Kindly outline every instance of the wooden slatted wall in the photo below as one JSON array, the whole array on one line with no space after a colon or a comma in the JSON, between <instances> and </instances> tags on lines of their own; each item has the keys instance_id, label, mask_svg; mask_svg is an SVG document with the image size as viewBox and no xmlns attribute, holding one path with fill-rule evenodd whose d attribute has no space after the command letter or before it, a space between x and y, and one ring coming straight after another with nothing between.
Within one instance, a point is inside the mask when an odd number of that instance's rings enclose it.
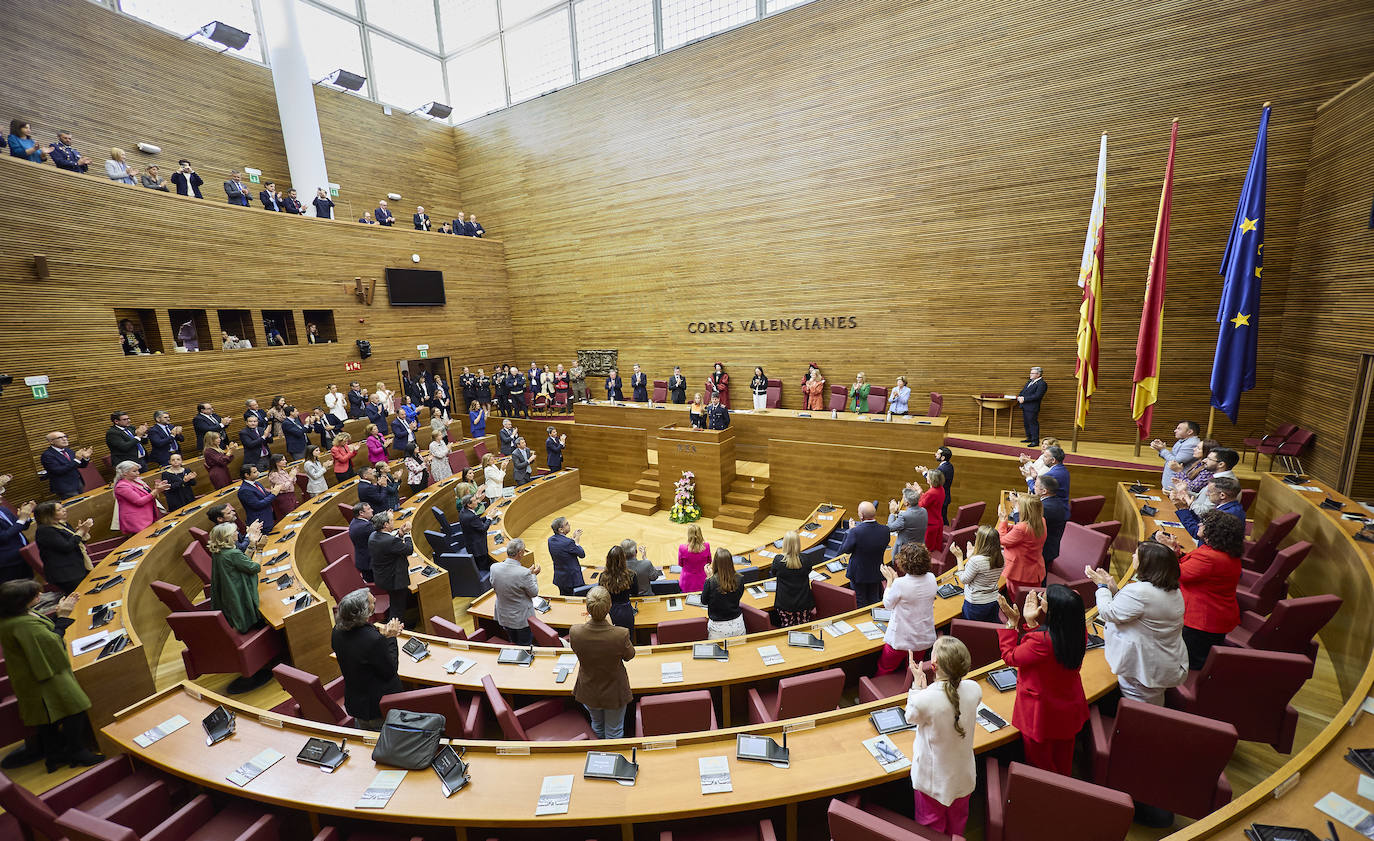
<instances>
[{"instance_id":1,"label":"wooden slatted wall","mask_svg":"<svg viewBox=\"0 0 1374 841\"><path fill-rule=\"evenodd\" d=\"M575 348L619 348L623 370L637 360L657 379L681 363L693 385L720 359L734 372L737 401L755 363L784 380L784 406L796 406L806 362L819 361L833 383L850 383L857 368L884 386L905 372L921 408L927 391L942 391L956 433L974 424L972 393L1019 388L1030 364L1044 365L1051 389L1042 419L1044 433L1069 437L1079 293L1076 282L1091 199L1099 135L1109 132L1106 292L1100 390L1085 433L1088 439L1130 441L1129 389L1143 289L1172 117L1180 117L1162 392L1155 431L1166 437L1179 415L1206 420L1221 258L1265 99L1275 103L1270 140L1264 335L1278 338L1316 106L1374 66L1374 8L1362 0L1126 3L821 0L458 127L465 200L489 209L503 221L518 356L552 363L568 359ZM1226 441L1264 425L1278 341L1263 342L1260 384L1243 402L1240 429L1218 428ZM858 329L744 332L741 320L855 315ZM689 321L734 321L735 333L688 334Z\"/></svg>"},{"instance_id":2,"label":"wooden slatted wall","mask_svg":"<svg viewBox=\"0 0 1374 841\"><path fill-rule=\"evenodd\" d=\"M1314 450L1303 462L1307 470L1334 483L1340 469L1360 353L1374 353L1374 234L1371 204L1374 196L1374 75L1341 94L1318 112L1312 142L1310 168L1303 201L1302 221L1283 327L1268 334L1282 349L1275 368L1274 397L1269 406L1270 427L1289 421L1317 432ZM1357 491L1369 492L1368 476L1356 481Z\"/></svg>"},{"instance_id":3,"label":"wooden slatted wall","mask_svg":"<svg viewBox=\"0 0 1374 841\"><path fill-rule=\"evenodd\" d=\"M130 187L5 157L0 160L0 181L11 195L24 196L23 213L5 213L0 222L0 294L10 305L0 311L0 371L16 378L0 400L0 466L16 475L10 499L44 498L47 486L37 482L20 412L36 405L21 378L46 373L50 401L71 403L73 446L94 445L99 458L110 411L122 408L144 423L155 409L166 408L189 430L196 403L211 400L221 414L238 418L248 396L265 402L278 393L308 408L321 404L326 384L399 382L395 361L417 357L417 344L428 344L431 358L451 356L456 370L467 360L506 361L512 358L508 304L502 243L306 218L294 219ZM299 334L304 334L305 310L333 310L338 344L220 351L218 309L248 310L261 342L262 310L291 310ZM119 345L114 312L122 308L153 309L165 348L174 346L169 308L206 309L214 341L202 352L125 357ZM412 267L411 254L420 254L419 268L444 271L447 306L390 308L383 276L385 267ZM361 305L345 287L358 275L378 283L372 307ZM354 374L344 364L360 359L353 340L369 339L374 355ZM33 254L47 254L50 278L38 280L33 269Z\"/></svg>"}]
</instances>

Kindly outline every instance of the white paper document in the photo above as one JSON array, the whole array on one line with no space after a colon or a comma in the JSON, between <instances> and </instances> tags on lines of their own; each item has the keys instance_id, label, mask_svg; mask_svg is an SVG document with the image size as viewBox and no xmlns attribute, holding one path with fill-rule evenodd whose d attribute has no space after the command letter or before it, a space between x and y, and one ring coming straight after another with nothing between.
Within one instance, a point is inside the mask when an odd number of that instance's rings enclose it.
<instances>
[{"instance_id":1,"label":"white paper document","mask_svg":"<svg viewBox=\"0 0 1374 841\"><path fill-rule=\"evenodd\" d=\"M711 756L698 758L701 794L725 793L733 790L728 759L728 756Z\"/></svg>"},{"instance_id":2,"label":"white paper document","mask_svg":"<svg viewBox=\"0 0 1374 841\"><path fill-rule=\"evenodd\" d=\"M892 772L910 767L911 762L905 755L887 735L881 735L862 741L863 745L886 772Z\"/></svg>"},{"instance_id":3,"label":"white paper document","mask_svg":"<svg viewBox=\"0 0 1374 841\"><path fill-rule=\"evenodd\" d=\"M476 661L458 655L443 665L444 670L450 674L463 674L472 668L476 665Z\"/></svg>"},{"instance_id":4,"label":"white paper document","mask_svg":"<svg viewBox=\"0 0 1374 841\"><path fill-rule=\"evenodd\" d=\"M836 620L821 627L833 637L839 637L854 630L853 626L841 620Z\"/></svg>"},{"instance_id":5,"label":"white paper document","mask_svg":"<svg viewBox=\"0 0 1374 841\"><path fill-rule=\"evenodd\" d=\"M111 630L105 630L79 638L72 641L71 646L73 655L80 655L99 648L107 642L111 635Z\"/></svg>"},{"instance_id":6,"label":"white paper document","mask_svg":"<svg viewBox=\"0 0 1374 841\"><path fill-rule=\"evenodd\" d=\"M1359 832L1366 837L1374 838L1374 815L1356 804L1333 792L1320 799L1315 805L1318 810Z\"/></svg>"},{"instance_id":7,"label":"white paper document","mask_svg":"<svg viewBox=\"0 0 1374 841\"><path fill-rule=\"evenodd\" d=\"M876 640L884 638L884 631L871 621L858 624L857 628L867 640Z\"/></svg>"},{"instance_id":8,"label":"white paper document","mask_svg":"<svg viewBox=\"0 0 1374 841\"><path fill-rule=\"evenodd\" d=\"M574 775L554 775L544 777L541 787L535 814L536 816L568 813L569 808Z\"/></svg>"},{"instance_id":9,"label":"white paper document","mask_svg":"<svg viewBox=\"0 0 1374 841\"><path fill-rule=\"evenodd\" d=\"M190 721L181 715L177 715L135 737L134 741L140 747L145 748L187 725Z\"/></svg>"},{"instance_id":10,"label":"white paper document","mask_svg":"<svg viewBox=\"0 0 1374 841\"><path fill-rule=\"evenodd\" d=\"M355 805L355 808L368 808L377 809L385 807L391 797L403 781L407 772L403 770L380 771L369 784Z\"/></svg>"},{"instance_id":11,"label":"white paper document","mask_svg":"<svg viewBox=\"0 0 1374 841\"><path fill-rule=\"evenodd\" d=\"M241 787L246 785L269 768L283 757L283 753L270 749L264 750L226 776L229 781Z\"/></svg>"},{"instance_id":12,"label":"white paper document","mask_svg":"<svg viewBox=\"0 0 1374 841\"><path fill-rule=\"evenodd\" d=\"M758 651L765 666L781 664L784 660L777 646L773 645L759 647Z\"/></svg>"},{"instance_id":13,"label":"white paper document","mask_svg":"<svg viewBox=\"0 0 1374 841\"><path fill-rule=\"evenodd\" d=\"M661 679L663 684L682 682L684 678L683 673L683 667L681 662L666 662L661 664Z\"/></svg>"}]
</instances>

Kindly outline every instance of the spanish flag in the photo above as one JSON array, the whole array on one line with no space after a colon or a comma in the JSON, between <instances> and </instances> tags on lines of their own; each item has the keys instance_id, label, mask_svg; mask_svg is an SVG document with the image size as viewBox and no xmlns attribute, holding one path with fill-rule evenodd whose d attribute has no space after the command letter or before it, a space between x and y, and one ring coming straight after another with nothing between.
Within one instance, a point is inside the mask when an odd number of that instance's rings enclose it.
<instances>
[{"instance_id":1,"label":"spanish flag","mask_svg":"<svg viewBox=\"0 0 1374 841\"><path fill-rule=\"evenodd\" d=\"M1083 291L1077 335L1077 360L1075 376L1078 381L1076 403L1076 428L1085 428L1090 399L1096 389L1099 355L1102 281L1105 252L1105 193L1107 136L1104 132L1101 141L1095 191L1078 282Z\"/></svg>"},{"instance_id":2,"label":"spanish flag","mask_svg":"<svg viewBox=\"0 0 1374 841\"><path fill-rule=\"evenodd\" d=\"M1171 205L1172 181L1178 125L1175 118L1172 128L1171 141L1150 261L1136 351L1137 358L1133 376L1132 411L1138 430L1138 440L1145 441L1150 435L1153 407L1158 399L1163 318Z\"/></svg>"}]
</instances>

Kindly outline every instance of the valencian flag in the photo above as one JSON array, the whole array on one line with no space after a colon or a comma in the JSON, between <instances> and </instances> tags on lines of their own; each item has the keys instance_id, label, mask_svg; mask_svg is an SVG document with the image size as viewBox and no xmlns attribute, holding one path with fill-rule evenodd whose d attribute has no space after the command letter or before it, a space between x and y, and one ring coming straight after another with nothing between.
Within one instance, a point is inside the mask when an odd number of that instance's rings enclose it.
<instances>
[{"instance_id":1,"label":"valencian flag","mask_svg":"<svg viewBox=\"0 0 1374 841\"><path fill-rule=\"evenodd\" d=\"M1083 291L1077 335L1077 360L1075 376L1078 381L1075 424L1079 428L1085 428L1090 399L1096 388L1098 367L1103 266L1105 251L1105 196L1107 136L1104 132L1101 141L1095 191L1078 282Z\"/></svg>"},{"instance_id":2,"label":"valencian flag","mask_svg":"<svg viewBox=\"0 0 1374 841\"><path fill-rule=\"evenodd\" d=\"M1237 210L1220 271L1225 277L1218 314L1219 332L1211 381L1211 406L1221 410L1234 423L1237 415L1241 394L1255 386L1264 225L1267 131L1271 110L1267 102L1263 108L1257 140L1239 201Z\"/></svg>"},{"instance_id":3,"label":"valencian flag","mask_svg":"<svg viewBox=\"0 0 1374 841\"><path fill-rule=\"evenodd\" d=\"M1151 427L1153 407L1158 400L1164 304L1165 298L1172 184L1178 124L1175 118L1172 129L1171 141L1150 261L1136 351L1137 358L1133 377L1132 414L1138 429L1138 439L1143 441L1149 437Z\"/></svg>"}]
</instances>

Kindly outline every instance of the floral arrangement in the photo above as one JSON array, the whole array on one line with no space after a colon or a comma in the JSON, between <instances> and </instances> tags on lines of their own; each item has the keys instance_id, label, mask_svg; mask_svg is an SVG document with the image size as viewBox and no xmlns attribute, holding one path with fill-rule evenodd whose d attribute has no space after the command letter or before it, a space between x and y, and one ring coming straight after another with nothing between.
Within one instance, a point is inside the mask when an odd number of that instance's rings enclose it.
<instances>
[{"instance_id":1,"label":"floral arrangement","mask_svg":"<svg viewBox=\"0 0 1374 841\"><path fill-rule=\"evenodd\" d=\"M701 510L695 500L695 492L694 473L685 470L675 484L674 503L670 511L670 521L684 523L696 521L701 518Z\"/></svg>"}]
</instances>

